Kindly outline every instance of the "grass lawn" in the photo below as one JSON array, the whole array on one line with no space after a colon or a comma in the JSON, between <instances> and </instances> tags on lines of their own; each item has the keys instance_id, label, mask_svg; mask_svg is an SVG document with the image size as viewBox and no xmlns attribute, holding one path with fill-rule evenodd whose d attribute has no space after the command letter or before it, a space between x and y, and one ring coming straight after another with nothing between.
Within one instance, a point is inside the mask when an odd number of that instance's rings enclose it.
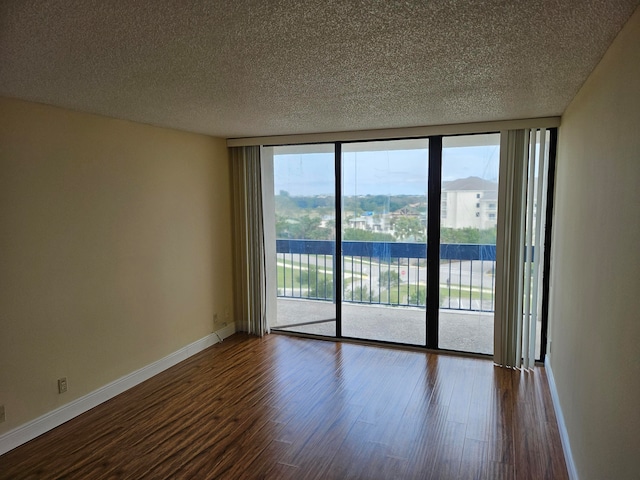
<instances>
[{"instance_id":1,"label":"grass lawn","mask_svg":"<svg viewBox=\"0 0 640 480\"><path fill-rule=\"evenodd\" d=\"M361 275L346 271L343 280L346 301L356 301L396 305L405 304L424 306L426 297L426 288L424 284L419 285L402 283L398 285L392 285L389 290L376 284L371 285L372 292L369 288L369 280ZM311 289L312 296L323 297L330 298L333 284L333 272L313 265L308 266L288 261L279 261L277 267L277 289L285 288L299 291L304 298ZM446 297L456 302L460 297L465 300L489 300L493 294L491 289L482 289L474 287L440 284L440 291L441 305ZM358 280L362 278L362 283Z\"/></svg>"}]
</instances>

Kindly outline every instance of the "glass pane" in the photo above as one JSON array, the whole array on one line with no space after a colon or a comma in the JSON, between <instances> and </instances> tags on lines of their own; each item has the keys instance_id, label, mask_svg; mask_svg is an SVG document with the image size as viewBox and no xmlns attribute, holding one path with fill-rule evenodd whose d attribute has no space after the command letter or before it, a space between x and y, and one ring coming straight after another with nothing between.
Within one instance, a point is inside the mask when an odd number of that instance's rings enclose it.
<instances>
[{"instance_id":1,"label":"glass pane","mask_svg":"<svg viewBox=\"0 0 640 480\"><path fill-rule=\"evenodd\" d=\"M303 146L273 147L277 273L277 317L271 324L271 328L329 336L336 336L336 318L334 277L335 247L335 157L333 145L301 145Z\"/></svg>"},{"instance_id":2,"label":"glass pane","mask_svg":"<svg viewBox=\"0 0 640 480\"><path fill-rule=\"evenodd\" d=\"M426 235L428 140L424 139L354 143L342 145L342 256L343 286L341 294L342 302L342 336L418 345L424 345L426 337Z\"/></svg>"},{"instance_id":3,"label":"glass pane","mask_svg":"<svg viewBox=\"0 0 640 480\"><path fill-rule=\"evenodd\" d=\"M500 140L499 134L447 137L443 138L441 204L439 348L489 354L493 354L495 278L495 255L498 197L499 150Z\"/></svg>"}]
</instances>

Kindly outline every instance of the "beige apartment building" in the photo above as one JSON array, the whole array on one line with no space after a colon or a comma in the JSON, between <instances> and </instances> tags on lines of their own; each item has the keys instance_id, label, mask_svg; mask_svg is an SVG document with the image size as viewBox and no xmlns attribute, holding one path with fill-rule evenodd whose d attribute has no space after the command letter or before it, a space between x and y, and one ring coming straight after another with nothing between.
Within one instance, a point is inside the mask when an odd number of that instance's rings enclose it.
<instances>
[{"instance_id":1,"label":"beige apartment building","mask_svg":"<svg viewBox=\"0 0 640 480\"><path fill-rule=\"evenodd\" d=\"M441 199L441 226L447 228L467 228L488 229L496 226L497 218L497 206L498 184L494 182L477 177L470 177L443 182L443 189Z\"/></svg>"}]
</instances>

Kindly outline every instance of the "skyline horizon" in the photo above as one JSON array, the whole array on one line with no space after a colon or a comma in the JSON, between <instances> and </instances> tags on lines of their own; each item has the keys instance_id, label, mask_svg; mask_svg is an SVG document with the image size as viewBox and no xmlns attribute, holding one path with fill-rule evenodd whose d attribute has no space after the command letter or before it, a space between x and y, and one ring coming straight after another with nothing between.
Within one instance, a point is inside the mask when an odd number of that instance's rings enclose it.
<instances>
[{"instance_id":1,"label":"skyline horizon","mask_svg":"<svg viewBox=\"0 0 640 480\"><path fill-rule=\"evenodd\" d=\"M335 196L335 192L331 193L311 194L292 194L287 190L281 189L273 194L277 196L282 195L283 192L287 194L283 196L296 197L331 197ZM342 194L343 197L352 197L356 195L360 197L373 196L411 196L413 197L418 196L422 196L422 194L394 193L390 193L384 194L378 193L374 194L368 193L361 193L355 194L349 195ZM450 183L457 180L465 180L475 178L495 183L496 187L495 192L498 188L498 182L496 181L484 179L480 177L474 176L470 176L468 177L443 181L443 185L446 183ZM492 191L490 190L484 190L487 191Z\"/></svg>"},{"instance_id":2,"label":"skyline horizon","mask_svg":"<svg viewBox=\"0 0 640 480\"><path fill-rule=\"evenodd\" d=\"M355 152L343 152L342 171L342 196L379 195L427 195L427 181L428 149L410 150ZM274 192L286 191L292 196L315 196L335 194L335 170L333 153L311 153L307 154L274 154ZM475 177L498 183L499 145L443 148L442 175L442 182Z\"/></svg>"}]
</instances>

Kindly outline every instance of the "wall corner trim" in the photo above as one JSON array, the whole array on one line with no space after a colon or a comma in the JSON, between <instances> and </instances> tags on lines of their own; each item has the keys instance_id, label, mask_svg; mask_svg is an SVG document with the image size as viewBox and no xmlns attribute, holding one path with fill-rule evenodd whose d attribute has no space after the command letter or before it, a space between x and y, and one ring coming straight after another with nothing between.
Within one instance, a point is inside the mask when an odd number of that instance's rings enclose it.
<instances>
[{"instance_id":1,"label":"wall corner trim","mask_svg":"<svg viewBox=\"0 0 640 480\"><path fill-rule=\"evenodd\" d=\"M577 470L573 458L569 441L569 437L561 407L555 381L549 359L550 358L547 354L545 361L545 369L547 376L554 409L557 421L566 464L570 480L579 480Z\"/></svg>"},{"instance_id":2,"label":"wall corner trim","mask_svg":"<svg viewBox=\"0 0 640 480\"><path fill-rule=\"evenodd\" d=\"M171 367L232 335L236 332L235 322L226 326L150 364L120 378L90 393L11 430L0 436L0 456L91 409Z\"/></svg>"}]
</instances>

